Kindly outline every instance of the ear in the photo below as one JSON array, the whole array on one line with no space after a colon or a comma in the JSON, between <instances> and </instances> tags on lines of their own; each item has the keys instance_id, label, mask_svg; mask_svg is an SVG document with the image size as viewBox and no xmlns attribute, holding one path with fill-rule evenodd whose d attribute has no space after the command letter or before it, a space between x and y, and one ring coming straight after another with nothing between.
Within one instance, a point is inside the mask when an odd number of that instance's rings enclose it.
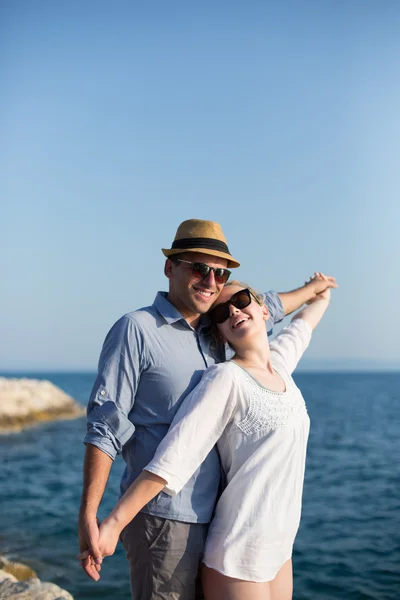
<instances>
[{"instance_id":1,"label":"ear","mask_svg":"<svg viewBox=\"0 0 400 600\"><path fill-rule=\"evenodd\" d=\"M164 272L165 276L169 279L171 279L173 274L173 262L169 259L167 258L165 262L164 268Z\"/></svg>"},{"instance_id":2,"label":"ear","mask_svg":"<svg viewBox=\"0 0 400 600\"><path fill-rule=\"evenodd\" d=\"M264 304L261 308L261 309L263 316L264 320L267 321L270 317L270 315L268 307Z\"/></svg>"}]
</instances>

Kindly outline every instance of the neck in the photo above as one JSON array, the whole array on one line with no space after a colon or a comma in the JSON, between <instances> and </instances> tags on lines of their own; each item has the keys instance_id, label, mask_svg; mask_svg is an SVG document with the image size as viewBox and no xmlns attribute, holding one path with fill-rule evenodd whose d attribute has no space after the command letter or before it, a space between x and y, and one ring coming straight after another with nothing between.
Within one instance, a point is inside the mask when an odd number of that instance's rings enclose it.
<instances>
[{"instance_id":1,"label":"neck","mask_svg":"<svg viewBox=\"0 0 400 600\"><path fill-rule=\"evenodd\" d=\"M271 361L270 351L267 334L261 336L257 338L252 337L251 342L247 346L244 341L243 345L238 345L235 349L235 354L233 358L244 366L265 369L272 373L273 373L273 369Z\"/></svg>"},{"instance_id":2,"label":"neck","mask_svg":"<svg viewBox=\"0 0 400 600\"><path fill-rule=\"evenodd\" d=\"M196 329L199 323L201 316L202 315L183 315L188 324L193 328Z\"/></svg>"}]
</instances>

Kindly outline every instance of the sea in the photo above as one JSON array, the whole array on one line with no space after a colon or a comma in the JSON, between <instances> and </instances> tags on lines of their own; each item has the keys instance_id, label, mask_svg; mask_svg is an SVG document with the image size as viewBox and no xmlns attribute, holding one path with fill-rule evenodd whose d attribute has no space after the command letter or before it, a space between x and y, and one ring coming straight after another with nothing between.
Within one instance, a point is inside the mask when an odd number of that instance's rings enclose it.
<instances>
[{"instance_id":1,"label":"sea","mask_svg":"<svg viewBox=\"0 0 400 600\"><path fill-rule=\"evenodd\" d=\"M305 398L311 420L301 522L293 553L294 600L400 600L400 373L299 373L294 377ZM100 581L96 583L86 577L77 562L77 517L80 500L84 447L85 419L47 423L18 433L0 436L0 484L1 504L0 527L0 553L32 566L42 581L50 581L68 590L76 600L102 599L130 600L128 570L122 547L118 547L116 554L104 561ZM95 373L21 373L17 375L50 380L85 406L95 377ZM99 515L103 519L118 499L120 478L123 468L123 459L116 459Z\"/></svg>"}]
</instances>

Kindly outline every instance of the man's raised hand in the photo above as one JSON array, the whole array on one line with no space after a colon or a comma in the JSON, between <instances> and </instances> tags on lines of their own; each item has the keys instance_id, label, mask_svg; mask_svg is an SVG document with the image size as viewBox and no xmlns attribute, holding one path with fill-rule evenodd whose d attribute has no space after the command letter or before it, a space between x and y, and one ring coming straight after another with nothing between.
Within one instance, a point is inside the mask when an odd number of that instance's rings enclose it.
<instances>
[{"instance_id":1,"label":"man's raised hand","mask_svg":"<svg viewBox=\"0 0 400 600\"><path fill-rule=\"evenodd\" d=\"M326 290L333 288L337 288L336 278L331 276L326 275L321 272L315 272L305 284L312 289L313 297L306 303L308 304L312 303L318 295L322 294Z\"/></svg>"}]
</instances>

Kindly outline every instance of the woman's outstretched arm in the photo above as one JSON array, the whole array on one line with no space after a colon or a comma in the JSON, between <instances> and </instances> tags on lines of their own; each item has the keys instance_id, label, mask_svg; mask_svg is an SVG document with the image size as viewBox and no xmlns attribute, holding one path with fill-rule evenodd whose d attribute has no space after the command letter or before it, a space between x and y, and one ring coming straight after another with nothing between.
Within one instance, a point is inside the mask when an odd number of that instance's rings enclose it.
<instances>
[{"instance_id":1,"label":"woman's outstretched arm","mask_svg":"<svg viewBox=\"0 0 400 600\"><path fill-rule=\"evenodd\" d=\"M328 307L330 302L330 296L331 292L329 287L327 289L319 294L304 308L294 315L292 322L296 319L302 319L308 323L312 330L314 330L320 321Z\"/></svg>"},{"instance_id":2,"label":"woman's outstretched arm","mask_svg":"<svg viewBox=\"0 0 400 600\"><path fill-rule=\"evenodd\" d=\"M311 338L312 331L318 324L329 305L330 297L330 289L328 288L316 296L313 300L309 301L309 305L299 311L292 319L292 324L284 328L270 344L271 352L275 354L290 374L294 371L299 361L307 348Z\"/></svg>"},{"instance_id":3,"label":"woman's outstretched arm","mask_svg":"<svg viewBox=\"0 0 400 600\"><path fill-rule=\"evenodd\" d=\"M99 549L103 557L112 555L115 551L121 532L125 527L149 501L155 497L165 486L167 482L162 478L147 471L143 471L126 491L110 514L105 519L100 526ZM83 557L83 553L78 558Z\"/></svg>"},{"instance_id":4,"label":"woman's outstretched arm","mask_svg":"<svg viewBox=\"0 0 400 600\"><path fill-rule=\"evenodd\" d=\"M102 556L108 556L114 553L120 533L144 506L162 490L172 495L180 491L207 456L217 442L231 418L235 404L234 384L232 370L226 370L225 365L215 365L205 372L201 381L181 405L166 436L161 442L152 460L136 480L131 484L114 509L100 526L99 548ZM82 560L89 556L89 551L85 551L77 557Z\"/></svg>"}]
</instances>

